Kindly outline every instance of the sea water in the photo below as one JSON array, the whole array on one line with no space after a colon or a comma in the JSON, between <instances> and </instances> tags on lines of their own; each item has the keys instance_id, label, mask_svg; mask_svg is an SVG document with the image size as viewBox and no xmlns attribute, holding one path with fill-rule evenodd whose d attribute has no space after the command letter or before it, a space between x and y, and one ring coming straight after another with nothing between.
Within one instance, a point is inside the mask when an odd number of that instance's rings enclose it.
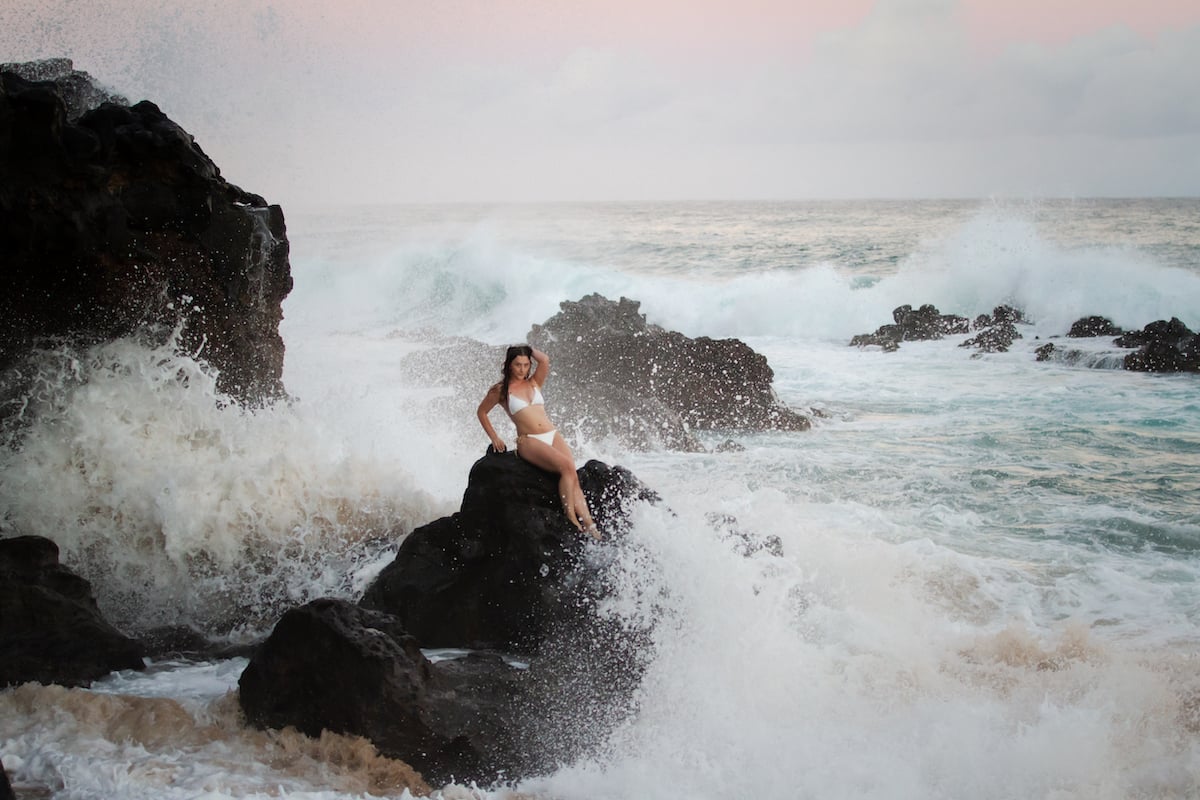
<instances>
[{"instance_id":1,"label":"sea water","mask_svg":"<svg viewBox=\"0 0 1200 800\"><path fill-rule=\"evenodd\" d=\"M1111 339L1059 339L1077 317L1098 313L1129 329L1173 315L1200 329L1200 200L1067 200L625 204L339 208L288 212L295 289L284 305L288 403L252 412L227 403L202 365L172 346L129 340L47 355L0 468L4 531L53 537L68 565L92 580L105 615L127 631L183 623L235 644L263 635L286 608L325 594L356 599L411 529L457 508L470 466L488 444L470 410L496 375L461 357L466 342L517 343L567 301L592 293L637 299L649 322L693 336L740 337L769 359L780 400L815 417L805 433L713 432L708 453L624 450L619 442L584 440L562 419L578 459L626 465L661 494L669 508L637 508L629 546L597 545L621 578L605 613L656 625L636 715L601 737L596 753L510 787L433 786L443 798L1185 798L1200 795L1200 388L1197 376L1124 373ZM357 738L254 731L241 724L234 693L244 659L199 663L164 661L75 690L30 685L0 692L0 755L20 790L52 798L405 797L409 772ZM896 353L847 347L850 337L890 322L892 308L907 303L972 317L1007 302L1028 316L1010 352L978 355L955 338L903 344ZM714 512L783 547L746 554L709 519ZM1038 363L1034 350L1051 340L1075 358Z\"/></svg>"}]
</instances>

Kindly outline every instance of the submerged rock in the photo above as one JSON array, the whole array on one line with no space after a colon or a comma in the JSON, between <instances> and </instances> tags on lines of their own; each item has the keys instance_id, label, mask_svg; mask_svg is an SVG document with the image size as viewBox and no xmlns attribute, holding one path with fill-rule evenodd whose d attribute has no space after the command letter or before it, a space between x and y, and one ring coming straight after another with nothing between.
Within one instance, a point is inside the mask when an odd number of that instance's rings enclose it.
<instances>
[{"instance_id":1,"label":"submerged rock","mask_svg":"<svg viewBox=\"0 0 1200 800\"><path fill-rule=\"evenodd\" d=\"M595 293L575 302L561 302L560 312L529 332L528 341L550 354L556 403L562 404L555 415L594 438L614 436L633 447L665 446L673 449L703 450L692 432L706 429L807 431L811 421L779 401L772 389L773 373L765 358L737 339L691 338L647 322L638 301L623 298L615 302Z\"/></svg>"},{"instance_id":2,"label":"submerged rock","mask_svg":"<svg viewBox=\"0 0 1200 800\"><path fill-rule=\"evenodd\" d=\"M850 342L850 346L881 346L885 352L895 351L903 341L937 340L949 335L967 333L970 329L970 323L965 317L949 314L941 314L935 306L927 304L914 311L908 304L893 309L894 324L881 326L873 334L862 334L854 336Z\"/></svg>"},{"instance_id":3,"label":"submerged rock","mask_svg":"<svg viewBox=\"0 0 1200 800\"><path fill-rule=\"evenodd\" d=\"M85 685L116 670L144 668L142 645L113 628L101 615L88 582L60 564L58 546L50 540L35 535L0 539L0 654L0 687L32 681L67 686Z\"/></svg>"},{"instance_id":4,"label":"submerged rock","mask_svg":"<svg viewBox=\"0 0 1200 800\"><path fill-rule=\"evenodd\" d=\"M4 253L4 285L0 293L0 371L14 371L35 348L65 341L88 344L151 330L163 339L182 322L181 347L202 357L218 370L218 388L245 402L258 402L282 395L283 344L278 332L282 301L292 287L283 212L260 197L228 183L190 135L149 101L131 105L102 89L63 59L0 69L0 253Z\"/></svg>"}]
</instances>

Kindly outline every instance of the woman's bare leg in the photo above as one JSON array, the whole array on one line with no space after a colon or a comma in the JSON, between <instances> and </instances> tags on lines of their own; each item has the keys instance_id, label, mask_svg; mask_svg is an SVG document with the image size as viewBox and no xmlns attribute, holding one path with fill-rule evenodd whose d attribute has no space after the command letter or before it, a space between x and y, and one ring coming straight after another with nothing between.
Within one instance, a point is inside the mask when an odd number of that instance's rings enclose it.
<instances>
[{"instance_id":1,"label":"woman's bare leg","mask_svg":"<svg viewBox=\"0 0 1200 800\"><path fill-rule=\"evenodd\" d=\"M553 445L554 449L565 456L571 464L575 492L574 507L583 523L583 530L591 534L594 538L599 539L600 535L593 519L585 496L578 480L578 474L574 467L575 460L572 452L561 433L556 433Z\"/></svg>"},{"instance_id":2,"label":"woman's bare leg","mask_svg":"<svg viewBox=\"0 0 1200 800\"><path fill-rule=\"evenodd\" d=\"M568 451L566 455L558 449L528 436L519 436L517 446L518 454L525 460L541 469L559 474L559 492L567 518L581 531L592 521L585 501L581 503L582 493L573 461ZM556 435L556 443L562 437Z\"/></svg>"}]
</instances>

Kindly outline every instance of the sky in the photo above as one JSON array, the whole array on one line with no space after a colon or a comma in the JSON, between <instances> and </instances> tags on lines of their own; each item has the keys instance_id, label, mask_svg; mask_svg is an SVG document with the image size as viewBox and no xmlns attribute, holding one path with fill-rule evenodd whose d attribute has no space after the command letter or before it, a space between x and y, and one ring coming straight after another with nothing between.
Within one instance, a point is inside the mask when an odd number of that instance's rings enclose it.
<instances>
[{"instance_id":1,"label":"sky","mask_svg":"<svg viewBox=\"0 0 1200 800\"><path fill-rule=\"evenodd\" d=\"M1200 196L1200 3L1195 0L410 0L0 0L0 62L62 56L132 101L150 99L192 134L229 181L287 207L389 202L494 202L979 197Z\"/></svg>"}]
</instances>

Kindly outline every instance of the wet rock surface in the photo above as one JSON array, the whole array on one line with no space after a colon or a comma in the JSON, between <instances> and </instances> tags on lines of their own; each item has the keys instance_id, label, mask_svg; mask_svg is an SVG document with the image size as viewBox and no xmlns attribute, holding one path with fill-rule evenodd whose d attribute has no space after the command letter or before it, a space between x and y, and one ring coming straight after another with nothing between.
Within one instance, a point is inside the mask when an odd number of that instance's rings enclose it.
<instances>
[{"instance_id":1,"label":"wet rock surface","mask_svg":"<svg viewBox=\"0 0 1200 800\"><path fill-rule=\"evenodd\" d=\"M358 607L341 600L319 600L288 612L242 674L239 697L250 722L265 727L293 726L315 737L323 729L366 736L385 754L407 761L434 783L453 779L487 782L539 773L600 746L609 730L632 712L649 646L647 635L601 613L599 603L612 592L603 545L595 545L566 521L558 500L556 478L521 461L516 455L489 453L473 467L460 512L417 529L405 539L395 559L369 588ZM626 536L634 503L658 501L655 494L626 470L592 461L578 472L597 523L610 543ZM432 662L421 649L456 651L450 660Z\"/></svg>"},{"instance_id":2,"label":"wet rock surface","mask_svg":"<svg viewBox=\"0 0 1200 800\"><path fill-rule=\"evenodd\" d=\"M925 304L914 310L911 305L906 304L893 309L894 324L880 326L874 333L855 335L849 345L859 347L878 346L887 352L895 351L903 341L922 341L942 339L949 335L967 333L970 329L970 322L964 317L951 314L942 314L933 304Z\"/></svg>"},{"instance_id":3,"label":"wet rock surface","mask_svg":"<svg viewBox=\"0 0 1200 800\"><path fill-rule=\"evenodd\" d=\"M118 631L106 621L97 607L89 583L59 563L58 546L48 539L36 536L19 536L0 539L0 654L0 687L32 681L67 686L85 686L115 670L144 668L142 644Z\"/></svg>"},{"instance_id":4,"label":"wet rock surface","mask_svg":"<svg viewBox=\"0 0 1200 800\"><path fill-rule=\"evenodd\" d=\"M1169 320L1158 320L1147 325L1140 331L1127 332L1113 342L1120 347L1135 347L1139 350L1126 356L1124 364L1126 370L1153 372L1200 372L1200 337L1177 318L1173 317Z\"/></svg>"},{"instance_id":5,"label":"wet rock surface","mask_svg":"<svg viewBox=\"0 0 1200 800\"><path fill-rule=\"evenodd\" d=\"M223 180L219 170L189 134L149 101L129 105L72 68L67 59L8 66L0 70L0 247L5 259L4 286L0 293L0 370L15 374L36 349L67 342L87 345L149 330L161 340L182 324L180 347L199 355L219 371L218 387L243 402L256 403L280 396L284 346L278 332L282 301L291 289L289 250L282 209Z\"/></svg>"},{"instance_id":6,"label":"wet rock surface","mask_svg":"<svg viewBox=\"0 0 1200 800\"><path fill-rule=\"evenodd\" d=\"M780 402L772 389L773 372L763 356L738 339L692 338L647 322L638 301L621 297L617 302L596 294L560 304L560 312L531 330L527 340L550 355L557 416L567 419L594 439L613 435L635 447L662 446L683 450L703 450L691 432L724 429L751 431L775 430L800 431L810 428L811 420Z\"/></svg>"}]
</instances>

